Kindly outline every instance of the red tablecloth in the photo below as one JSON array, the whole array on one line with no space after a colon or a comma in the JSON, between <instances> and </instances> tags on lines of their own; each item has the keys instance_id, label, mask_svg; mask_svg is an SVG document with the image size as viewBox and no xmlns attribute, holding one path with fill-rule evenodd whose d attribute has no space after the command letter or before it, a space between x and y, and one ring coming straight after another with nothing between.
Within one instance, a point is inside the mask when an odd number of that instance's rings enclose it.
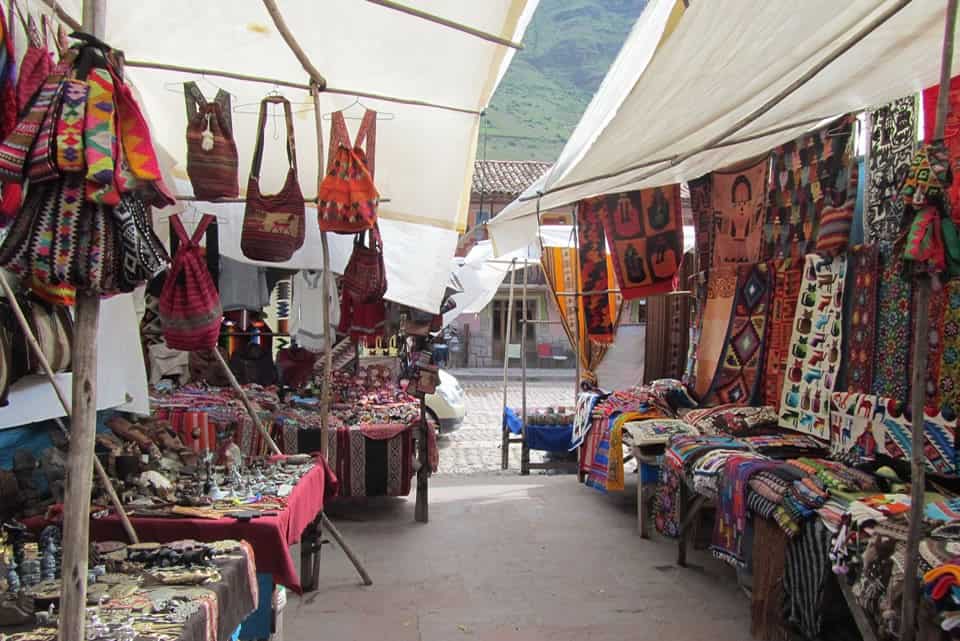
<instances>
[{"instance_id":1,"label":"red tablecloth","mask_svg":"<svg viewBox=\"0 0 960 641\"><path fill-rule=\"evenodd\" d=\"M231 539L248 541L254 549L257 573L271 573L276 583L283 585L298 593L303 593L299 577L288 547L299 542L301 534L323 509L325 499L336 494L338 485L336 477L323 460L317 457L317 466L301 478L287 499L286 508L276 516L259 517L245 522L230 518L217 519L181 518L156 518L132 517L131 522L141 541L168 542L184 539L192 539L204 542ZM91 520L90 536L93 541L128 540L118 515L112 514L105 517ZM31 528L36 524L28 523Z\"/></svg>"}]
</instances>

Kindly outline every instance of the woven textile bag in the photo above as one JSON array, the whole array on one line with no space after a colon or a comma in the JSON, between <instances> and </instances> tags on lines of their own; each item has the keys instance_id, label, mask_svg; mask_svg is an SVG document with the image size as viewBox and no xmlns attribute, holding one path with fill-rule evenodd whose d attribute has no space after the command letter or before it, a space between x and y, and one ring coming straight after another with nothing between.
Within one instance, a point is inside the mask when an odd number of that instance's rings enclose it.
<instances>
[{"instance_id":1,"label":"woven textile bag","mask_svg":"<svg viewBox=\"0 0 960 641\"><path fill-rule=\"evenodd\" d=\"M219 296L206 264L199 242L210 223L216 218L211 215L204 215L192 237L188 237L178 215L170 217L171 225L181 242L173 259L173 263L167 276L159 300L159 313L163 326L163 333L168 347L186 351L215 349L219 334L222 314Z\"/></svg>"},{"instance_id":2,"label":"woven textile bag","mask_svg":"<svg viewBox=\"0 0 960 641\"><path fill-rule=\"evenodd\" d=\"M241 249L244 255L250 259L271 262L285 262L303 245L305 234L305 207L302 192L298 182L291 105L287 99L279 96L270 96L261 101L257 138L251 171L248 183L246 204L241 237ZM281 191L273 195L265 195L260 192L259 181L262 160L267 106L269 102L283 105L287 134L287 154L289 165L287 178Z\"/></svg>"},{"instance_id":3,"label":"woven textile bag","mask_svg":"<svg viewBox=\"0 0 960 641\"><path fill-rule=\"evenodd\" d=\"M344 295L348 295L357 303L373 303L383 298L387 289L387 280L382 248L382 243L378 226L374 226L370 231L370 245L366 246L363 241L366 234L360 233L356 235L352 252L343 276L343 287Z\"/></svg>"},{"instance_id":4,"label":"woven textile bag","mask_svg":"<svg viewBox=\"0 0 960 641\"><path fill-rule=\"evenodd\" d=\"M352 146L342 112L334 112L331 117L331 135L327 174L321 183L318 194L318 221L320 230L341 233L356 233L371 229L376 225L379 195L373 181L376 129L376 111L367 110L362 120L356 141ZM362 148L366 141L366 153Z\"/></svg>"},{"instance_id":5,"label":"woven textile bag","mask_svg":"<svg viewBox=\"0 0 960 641\"><path fill-rule=\"evenodd\" d=\"M239 194L238 175L238 156L230 122L230 94L220 89L213 102L208 102L195 82L188 82L184 84L188 122L186 134L187 146L187 170L195 197L206 200L235 197Z\"/></svg>"}]
</instances>

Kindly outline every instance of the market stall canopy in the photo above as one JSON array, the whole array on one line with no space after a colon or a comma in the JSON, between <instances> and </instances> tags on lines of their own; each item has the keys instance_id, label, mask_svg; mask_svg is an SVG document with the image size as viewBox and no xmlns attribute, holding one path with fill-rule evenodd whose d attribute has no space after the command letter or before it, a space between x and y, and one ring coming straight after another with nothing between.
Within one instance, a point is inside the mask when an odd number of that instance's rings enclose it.
<instances>
[{"instance_id":1,"label":"market stall canopy","mask_svg":"<svg viewBox=\"0 0 960 641\"><path fill-rule=\"evenodd\" d=\"M487 225L498 255L524 246L536 237L536 195L541 192L540 210L558 207L587 197L685 181L766 152L837 115L886 103L938 82L945 3L903 0L809 0L801 3L754 0L686 3L682 0L651 0L629 35L621 51L552 169ZM960 63L960 47L955 51L954 64Z\"/></svg>"},{"instance_id":2,"label":"market stall canopy","mask_svg":"<svg viewBox=\"0 0 960 641\"><path fill-rule=\"evenodd\" d=\"M465 228L480 117L510 61L515 49L373 3L356 0L285 0L277 4L284 21L308 57L328 82L319 100L324 114L351 106L346 123L354 136L364 107L378 111L385 117L377 122L375 179L382 197L389 200L380 206L390 288L387 298L432 311L439 307L458 233ZM186 116L183 83L194 80L211 99L220 87L232 94L234 133L239 154L241 192L245 189L255 143L259 102L268 92L280 92L293 103L298 169L303 193L309 200L316 195L318 159L315 121L306 72L279 32L261 0L226 2L169 1L165 2L126 2L114 0L106 3L105 42L126 53L128 77L138 90L155 139L175 160L174 177L186 179ZM538 0L490 0L452 3L441 0L404 0L404 5L513 41L520 41ZM282 116L269 118L261 184L264 194L280 190L287 173ZM136 67L138 62L206 69L278 80L277 86L209 75ZM412 276L392 247L416 247L418 272ZM74 19L81 16L79 0L59 2ZM379 100L358 94L374 94L404 99L409 102ZM41 0L32 0L30 9L47 10ZM329 118L323 120L325 146L329 138ZM308 223L315 225L315 209L307 208ZM447 109L408 103L418 102L455 108Z\"/></svg>"}]
</instances>

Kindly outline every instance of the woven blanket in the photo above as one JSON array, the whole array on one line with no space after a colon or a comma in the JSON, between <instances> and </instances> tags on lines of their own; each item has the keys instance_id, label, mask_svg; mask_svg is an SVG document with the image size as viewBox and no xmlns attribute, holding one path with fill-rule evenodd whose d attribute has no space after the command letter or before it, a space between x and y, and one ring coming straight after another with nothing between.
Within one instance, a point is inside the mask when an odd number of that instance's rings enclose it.
<instances>
[{"instance_id":1,"label":"woven blanket","mask_svg":"<svg viewBox=\"0 0 960 641\"><path fill-rule=\"evenodd\" d=\"M698 434L696 428L682 420L658 418L626 422L623 427L624 438L637 447L649 446L666 444L672 436L679 434Z\"/></svg>"},{"instance_id":2,"label":"woven blanket","mask_svg":"<svg viewBox=\"0 0 960 641\"><path fill-rule=\"evenodd\" d=\"M697 344L695 393L701 397L707 393L712 382L720 360L726 335L733 309L737 278L735 270L725 268L712 270L708 277L706 297Z\"/></svg>"},{"instance_id":3,"label":"woven blanket","mask_svg":"<svg viewBox=\"0 0 960 641\"><path fill-rule=\"evenodd\" d=\"M740 452L733 453L724 460L721 474L718 477L717 487L718 501L711 546L714 556L733 565L741 567L745 565L745 556L742 548L743 536L747 526L747 492L749 480L758 472L776 467L778 463L758 454Z\"/></svg>"},{"instance_id":4,"label":"woven blanket","mask_svg":"<svg viewBox=\"0 0 960 641\"><path fill-rule=\"evenodd\" d=\"M703 261L700 268L733 267L757 262L760 256L768 178L769 158L764 156L760 161L735 169L715 171L690 183L691 197L694 219L701 225L707 223L706 241L710 244L706 250L699 248Z\"/></svg>"},{"instance_id":5,"label":"woven blanket","mask_svg":"<svg viewBox=\"0 0 960 641\"><path fill-rule=\"evenodd\" d=\"M683 241L680 199L680 184L624 193L588 199L580 203L580 220L598 217L602 223L613 261L614 268L623 298L628 300L663 293L674 289L675 280L683 255Z\"/></svg>"},{"instance_id":6,"label":"woven blanket","mask_svg":"<svg viewBox=\"0 0 960 641\"><path fill-rule=\"evenodd\" d=\"M840 353L842 341L842 308L846 263L845 254L829 260L810 254L806 259L802 286L796 310L788 368L781 399L780 424L784 428L797 430L825 440L829 438L830 395L833 390L840 364Z\"/></svg>"},{"instance_id":7,"label":"woven blanket","mask_svg":"<svg viewBox=\"0 0 960 641\"><path fill-rule=\"evenodd\" d=\"M686 413L683 418L685 422L695 427L701 434L708 435L747 436L756 432L776 427L778 420L778 414L772 406L749 406L738 404L726 404L708 408L694 409Z\"/></svg>"},{"instance_id":8,"label":"woven blanket","mask_svg":"<svg viewBox=\"0 0 960 641\"><path fill-rule=\"evenodd\" d=\"M892 245L882 245L879 251L879 264L880 274L877 295L877 314L876 347L874 358L872 394L901 399L909 399L910 348L912 341L912 309L913 287L912 280L905 276L903 262L898 251Z\"/></svg>"},{"instance_id":9,"label":"woven blanket","mask_svg":"<svg viewBox=\"0 0 960 641\"><path fill-rule=\"evenodd\" d=\"M881 454L900 460L909 460L912 449L912 422L902 401L868 394L848 393L834 393L831 400L833 410L831 414L831 449L837 453L853 453L859 457L869 459ZM928 409L924 422L924 464L928 470L944 474L955 474L958 469L956 442L957 418L948 419L941 413Z\"/></svg>"},{"instance_id":10,"label":"woven blanket","mask_svg":"<svg viewBox=\"0 0 960 641\"><path fill-rule=\"evenodd\" d=\"M705 406L720 403L754 403L757 399L770 307L772 284L770 266L764 263L741 266L738 270L738 279L732 314L718 365L712 383L701 401Z\"/></svg>"},{"instance_id":11,"label":"woven blanket","mask_svg":"<svg viewBox=\"0 0 960 641\"><path fill-rule=\"evenodd\" d=\"M803 273L802 266L799 260L787 259L773 262L773 293L770 305L763 373L763 386L761 403L772 406L779 412L782 391L786 372L793 324Z\"/></svg>"},{"instance_id":12,"label":"woven blanket","mask_svg":"<svg viewBox=\"0 0 960 641\"><path fill-rule=\"evenodd\" d=\"M927 391L928 405L949 417L960 415L960 281L950 279L939 293L941 301L939 312L935 317L932 309L930 319L931 331L936 331L936 338L940 340L937 346L932 345L929 356L930 372L937 375L929 377Z\"/></svg>"},{"instance_id":13,"label":"woven blanket","mask_svg":"<svg viewBox=\"0 0 960 641\"><path fill-rule=\"evenodd\" d=\"M598 209L582 202L578 209L578 219L579 263L581 292L600 292L608 289L609 283L608 263L606 257L606 245L603 228ZM606 346L614 341L614 322L608 294L591 293L581 296L586 334L590 342Z\"/></svg>"},{"instance_id":14,"label":"woven blanket","mask_svg":"<svg viewBox=\"0 0 960 641\"><path fill-rule=\"evenodd\" d=\"M793 257L799 258L814 250L819 231L821 213L826 206L839 206L848 200L847 193L850 184L839 184L838 180L845 171L849 171L849 160L845 155L852 130L845 117L837 121L781 146L773 154L768 206L764 228L764 243L761 258L766 259Z\"/></svg>"},{"instance_id":15,"label":"woven blanket","mask_svg":"<svg viewBox=\"0 0 960 641\"><path fill-rule=\"evenodd\" d=\"M344 427L336 431L336 436L329 441L328 460L332 462L336 475L340 482L339 497L406 496L410 493L414 459L413 430L408 426L400 425L379 429L365 429L360 426Z\"/></svg>"},{"instance_id":16,"label":"woven blanket","mask_svg":"<svg viewBox=\"0 0 960 641\"><path fill-rule=\"evenodd\" d=\"M846 337L844 361L846 367L846 386L848 391L868 393L872 390L875 352L878 275L878 250L876 245L859 245L852 248L849 255L848 294L846 300L850 310L844 315L844 321L850 324L844 327Z\"/></svg>"},{"instance_id":17,"label":"woven blanket","mask_svg":"<svg viewBox=\"0 0 960 641\"><path fill-rule=\"evenodd\" d=\"M951 79L948 101L949 106L946 121L944 140L951 166L955 166L960 158L960 76ZM939 85L935 85L923 90L922 101L924 116L924 141L928 142L933 140L936 120L936 111L939 94ZM953 171L953 180L947 189L951 215L955 222L960 221L960 172ZM909 168L911 158L906 155L903 161L906 165L905 176ZM894 188L900 187L898 183Z\"/></svg>"},{"instance_id":18,"label":"woven blanket","mask_svg":"<svg viewBox=\"0 0 960 641\"><path fill-rule=\"evenodd\" d=\"M883 241L894 242L902 231L904 212L903 202L898 197L898 190L910 167L916 141L917 117L916 98L910 95L868 112L871 131L868 175L869 181L866 190L864 219L866 242L871 243Z\"/></svg>"}]
</instances>

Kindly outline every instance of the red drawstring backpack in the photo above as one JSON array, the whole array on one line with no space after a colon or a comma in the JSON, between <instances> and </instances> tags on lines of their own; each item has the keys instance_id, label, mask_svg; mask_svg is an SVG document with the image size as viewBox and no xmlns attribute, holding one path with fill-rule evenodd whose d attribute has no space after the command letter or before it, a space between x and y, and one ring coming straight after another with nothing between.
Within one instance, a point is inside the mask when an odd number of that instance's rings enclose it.
<instances>
[{"instance_id":1,"label":"red drawstring backpack","mask_svg":"<svg viewBox=\"0 0 960 641\"><path fill-rule=\"evenodd\" d=\"M204 215L192 237L188 237L178 215L170 217L173 229L181 241L163 286L159 301L159 313L163 326L163 333L168 347L185 351L208 350L216 348L222 317L222 309L218 292L206 264L199 242L209 225L216 218L211 215Z\"/></svg>"}]
</instances>

